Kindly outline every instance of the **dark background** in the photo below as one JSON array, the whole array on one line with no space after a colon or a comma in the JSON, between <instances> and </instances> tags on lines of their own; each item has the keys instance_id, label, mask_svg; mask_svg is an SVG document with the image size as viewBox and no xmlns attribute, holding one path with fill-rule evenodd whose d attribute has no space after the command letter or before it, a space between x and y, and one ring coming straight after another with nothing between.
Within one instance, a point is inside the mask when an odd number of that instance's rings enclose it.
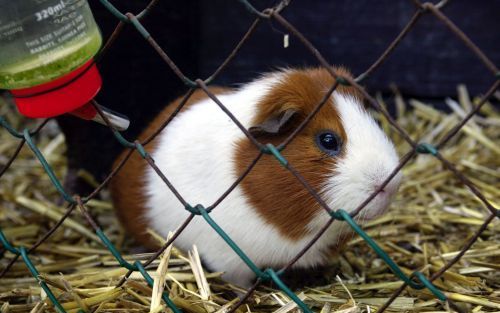
<instances>
[{"instance_id":1,"label":"dark background","mask_svg":"<svg viewBox=\"0 0 500 313\"><path fill-rule=\"evenodd\" d=\"M409 1L379 0L335 1L315 0L303 1L293 0L282 14L312 42L331 64L347 66L357 76L370 66L404 27L417 8ZM495 79L486 68L440 21L430 14L426 14L381 67L363 83L371 92L381 91L389 96L389 85L395 83L403 94L440 104L434 100L456 95L456 84L465 83L473 96L485 92ZM179 1L160 1L143 23L150 33L184 73L192 79L208 77L221 64L249 27L254 18L238 1L231 0ZM103 105L129 116L133 124L124 136L132 140L152 117L170 101L184 93L187 89L133 27L128 25L115 44L100 62L99 66L104 82L103 88L96 100ZM288 49L283 48L283 29L275 22L263 21L238 55L213 83L228 86L249 81L260 73L284 66L313 66L319 63L292 35ZM68 117L60 117L58 121L67 138L70 174L67 186L81 192L80 186L73 181L76 168L85 167L100 180L109 172L111 163L122 149L105 127ZM453 0L443 9L444 13L475 42L496 65L500 63L499 23L500 1L479 1ZM109 36L118 21L96 0L89 0L105 39ZM149 1L143 0L111 1L123 12L139 13ZM253 0L253 4L259 9L271 6L277 1Z\"/></svg>"}]
</instances>

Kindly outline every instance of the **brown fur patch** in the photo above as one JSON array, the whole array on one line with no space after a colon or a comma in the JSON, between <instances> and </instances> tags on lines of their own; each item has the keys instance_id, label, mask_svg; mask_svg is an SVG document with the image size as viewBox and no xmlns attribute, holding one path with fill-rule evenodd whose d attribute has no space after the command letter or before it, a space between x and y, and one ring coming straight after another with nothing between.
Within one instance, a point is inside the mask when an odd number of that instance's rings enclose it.
<instances>
[{"instance_id":1,"label":"brown fur patch","mask_svg":"<svg viewBox=\"0 0 500 313\"><path fill-rule=\"evenodd\" d=\"M137 152L134 152L122 168L110 182L110 187L113 203L119 219L129 234L132 234L138 242L151 248L156 247L157 243L150 238L146 231L148 227L147 222L144 218L146 209L144 205L146 201L144 192L145 184L144 177L148 164ZM179 105L183 97L181 97L171 103L162 111L157 116L139 136L139 141L146 139L158 129L169 117ZM182 113L188 106L207 98L206 94L201 90L197 90L190 98L181 111ZM157 135L145 148L148 153L152 153L157 147ZM214 87L209 89L216 94L221 94L230 89ZM116 160L113 167L116 167L121 160L126 156L126 150ZM168 126L162 131L164 132L168 131Z\"/></svg>"},{"instance_id":2,"label":"brown fur patch","mask_svg":"<svg viewBox=\"0 0 500 313\"><path fill-rule=\"evenodd\" d=\"M321 208L317 202L291 173L281 166L273 156L265 155L245 179L241 183L242 189L259 214L270 224L276 227L282 235L293 240L298 239L308 233L307 225ZM293 124L284 134L272 136L264 136L257 138L263 143L272 143L276 146L283 141L315 107L335 81L325 69L309 69L307 70L290 70L286 75L259 104L259 111L252 124L260 124L270 117L278 115L288 109L298 109L299 117L294 119ZM329 157L318 148L315 142L315 135L322 130L332 130L338 134L345 144L347 139L337 111L332 104L330 99L310 122L287 147L282 154L305 179L315 191L320 192L328 176L335 167L335 157ZM237 173L241 174L255 157L256 149L246 138L239 142L235 160ZM361 100L362 96L351 87L339 86L337 92L349 94ZM343 68L337 70L344 76L351 75Z\"/></svg>"}]
</instances>

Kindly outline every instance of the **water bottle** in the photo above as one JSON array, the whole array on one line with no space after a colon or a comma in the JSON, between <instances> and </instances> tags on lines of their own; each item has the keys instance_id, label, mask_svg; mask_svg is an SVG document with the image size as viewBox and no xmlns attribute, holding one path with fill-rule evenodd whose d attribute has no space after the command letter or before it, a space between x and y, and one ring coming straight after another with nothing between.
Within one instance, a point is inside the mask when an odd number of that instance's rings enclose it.
<instances>
[{"instance_id":1,"label":"water bottle","mask_svg":"<svg viewBox=\"0 0 500 313\"><path fill-rule=\"evenodd\" d=\"M0 89L6 89L11 92L20 113L30 118L45 118L70 113L85 119L103 122L93 106L88 104L101 89L102 81L93 58L99 50L102 43L102 37L86 0L0 0ZM104 113L115 127L121 130L128 128L128 119L101 106Z\"/></svg>"}]
</instances>

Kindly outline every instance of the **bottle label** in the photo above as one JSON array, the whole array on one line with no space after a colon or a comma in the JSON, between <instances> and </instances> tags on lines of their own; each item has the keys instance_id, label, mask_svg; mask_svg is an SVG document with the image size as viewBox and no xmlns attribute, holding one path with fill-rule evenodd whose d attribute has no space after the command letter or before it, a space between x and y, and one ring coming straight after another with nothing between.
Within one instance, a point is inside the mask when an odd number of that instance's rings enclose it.
<instances>
[{"instance_id":1,"label":"bottle label","mask_svg":"<svg viewBox=\"0 0 500 313\"><path fill-rule=\"evenodd\" d=\"M0 88L6 88L1 85L16 84L19 80L36 79L35 75L28 72L44 66L59 62L67 56L79 51L81 56L71 59L69 64L60 64L52 68L53 73L37 73L42 75L41 80L47 80L65 73L55 73L59 70L68 72L68 68L74 68L91 58L99 48L101 41L100 34L92 16L87 0L0 0L0 51ZM24 77L19 77L20 73L25 73ZM27 80L20 83L28 84Z\"/></svg>"}]
</instances>

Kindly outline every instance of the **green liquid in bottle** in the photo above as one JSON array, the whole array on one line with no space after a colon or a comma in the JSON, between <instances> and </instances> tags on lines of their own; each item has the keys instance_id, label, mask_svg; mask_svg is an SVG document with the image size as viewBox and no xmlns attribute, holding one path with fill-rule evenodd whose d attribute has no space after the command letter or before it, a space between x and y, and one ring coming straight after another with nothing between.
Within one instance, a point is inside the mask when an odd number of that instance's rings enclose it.
<instances>
[{"instance_id":1,"label":"green liquid in bottle","mask_svg":"<svg viewBox=\"0 0 500 313\"><path fill-rule=\"evenodd\" d=\"M18 89L30 87L49 82L71 72L85 63L97 53L102 43L102 37L85 0L26 0L20 1L0 0L0 89Z\"/></svg>"}]
</instances>

